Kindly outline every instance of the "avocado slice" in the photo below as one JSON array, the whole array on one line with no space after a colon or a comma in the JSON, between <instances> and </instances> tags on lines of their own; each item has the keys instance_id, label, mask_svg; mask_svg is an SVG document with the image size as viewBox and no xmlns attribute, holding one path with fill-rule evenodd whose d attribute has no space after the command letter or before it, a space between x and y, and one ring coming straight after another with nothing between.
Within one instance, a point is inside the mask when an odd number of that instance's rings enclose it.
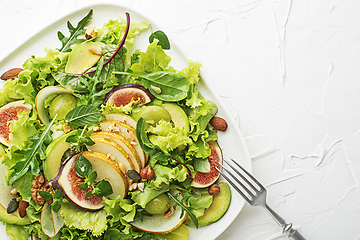
<instances>
[{"instance_id":1,"label":"avocado slice","mask_svg":"<svg viewBox=\"0 0 360 240\"><path fill-rule=\"evenodd\" d=\"M51 142L46 149L46 154L47 158L45 160L43 164L45 179L50 180L56 177L62 164L62 158L64 154L70 147L70 143L66 142L67 137L73 134L74 134L74 132L70 132L68 133L63 135Z\"/></svg>"},{"instance_id":2,"label":"avocado slice","mask_svg":"<svg viewBox=\"0 0 360 240\"><path fill-rule=\"evenodd\" d=\"M67 73L76 74L80 74L84 72L96 64L99 60L102 54L101 53L101 48L104 44L98 41L92 42L94 41L88 41L75 46L74 48L70 54L65 68L65 72Z\"/></svg>"},{"instance_id":3,"label":"avocado slice","mask_svg":"<svg viewBox=\"0 0 360 240\"><path fill-rule=\"evenodd\" d=\"M11 214L8 214L6 209L8 204L8 203L15 197L10 194L11 188L5 184L5 174L7 167L3 164L0 163L0 177L1 175L0 184L0 220L5 223L12 224L22 225L26 225L31 223L30 219L26 216L23 218L20 217L19 214L18 210L17 210Z\"/></svg>"},{"instance_id":4,"label":"avocado slice","mask_svg":"<svg viewBox=\"0 0 360 240\"><path fill-rule=\"evenodd\" d=\"M175 126L181 129L187 133L189 132L189 121L187 116L183 109L181 107L174 103L164 103L164 108L170 113L171 119L174 122Z\"/></svg>"},{"instance_id":5,"label":"avocado slice","mask_svg":"<svg viewBox=\"0 0 360 240\"><path fill-rule=\"evenodd\" d=\"M204 215L198 218L198 220L199 226L203 226L218 221L226 212L230 204L231 200L231 191L229 185L225 182L220 182L222 183L218 184L220 188L220 192L215 196L213 202L210 206L210 207L206 209ZM191 227L195 227L195 226L192 221L188 217L185 222L186 225Z\"/></svg>"}]
</instances>

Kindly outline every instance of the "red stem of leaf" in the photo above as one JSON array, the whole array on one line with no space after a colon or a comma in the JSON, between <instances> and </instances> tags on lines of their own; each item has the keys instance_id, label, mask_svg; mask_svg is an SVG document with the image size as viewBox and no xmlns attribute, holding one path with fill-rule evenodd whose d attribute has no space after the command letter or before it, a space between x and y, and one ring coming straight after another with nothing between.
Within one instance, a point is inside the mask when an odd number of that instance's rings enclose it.
<instances>
[{"instance_id":1,"label":"red stem of leaf","mask_svg":"<svg viewBox=\"0 0 360 240\"><path fill-rule=\"evenodd\" d=\"M193 176L192 176L190 168L185 164L184 163L180 161L175 158L169 156L170 158L176 161L180 164L184 166L187 170L189 174L189 175L192 179Z\"/></svg>"},{"instance_id":2,"label":"red stem of leaf","mask_svg":"<svg viewBox=\"0 0 360 240\"><path fill-rule=\"evenodd\" d=\"M125 32L121 42L120 43L118 47L114 53L103 65L104 66L108 64L115 56L119 51L120 49L124 44L129 31L130 25L130 15L129 13L125 13L126 15L127 23ZM95 72L97 70L95 70L87 72L87 74Z\"/></svg>"}]
</instances>

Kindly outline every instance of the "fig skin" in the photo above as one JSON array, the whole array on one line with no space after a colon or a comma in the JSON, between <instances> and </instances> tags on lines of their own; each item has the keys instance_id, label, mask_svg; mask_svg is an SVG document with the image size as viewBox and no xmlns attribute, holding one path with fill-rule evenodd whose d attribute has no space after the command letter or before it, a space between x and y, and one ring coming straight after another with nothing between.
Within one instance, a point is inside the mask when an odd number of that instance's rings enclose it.
<instances>
[{"instance_id":1,"label":"fig skin","mask_svg":"<svg viewBox=\"0 0 360 240\"><path fill-rule=\"evenodd\" d=\"M145 100L144 100L143 104L145 104L154 100L156 98L143 86L138 84L130 83L132 84L127 84L115 86L112 90L108 92L103 101L103 105L107 105L106 104L110 99L116 95L117 91L121 91L122 92L126 89L130 91L131 94L131 89L141 90ZM130 99L129 102L131 101Z\"/></svg>"}]
</instances>

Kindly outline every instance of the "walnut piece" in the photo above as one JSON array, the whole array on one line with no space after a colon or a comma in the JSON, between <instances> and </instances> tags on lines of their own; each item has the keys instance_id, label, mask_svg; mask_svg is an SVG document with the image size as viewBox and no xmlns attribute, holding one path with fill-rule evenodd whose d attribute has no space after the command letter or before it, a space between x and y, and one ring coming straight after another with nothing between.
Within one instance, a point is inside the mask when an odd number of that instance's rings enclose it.
<instances>
[{"instance_id":1,"label":"walnut piece","mask_svg":"<svg viewBox=\"0 0 360 240\"><path fill-rule=\"evenodd\" d=\"M50 193L50 194L54 194L54 192L52 188L48 183L45 178L42 174L36 175L32 183L32 187L31 191L32 193L32 197L36 204L40 205L44 205L45 204L45 200L39 195L38 191L46 191ZM49 202L47 203L51 204L53 200L51 199L47 201Z\"/></svg>"}]
</instances>

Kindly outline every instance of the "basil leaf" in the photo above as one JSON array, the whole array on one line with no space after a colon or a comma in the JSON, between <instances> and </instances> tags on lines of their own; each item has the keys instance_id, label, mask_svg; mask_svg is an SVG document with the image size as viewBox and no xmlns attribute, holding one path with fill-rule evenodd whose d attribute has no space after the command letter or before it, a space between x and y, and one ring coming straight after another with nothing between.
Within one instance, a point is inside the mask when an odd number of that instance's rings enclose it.
<instances>
[{"instance_id":1,"label":"basil leaf","mask_svg":"<svg viewBox=\"0 0 360 240\"><path fill-rule=\"evenodd\" d=\"M92 164L82 155L81 155L76 159L74 168L76 173L79 177L83 177L84 178L88 176L91 173L92 169Z\"/></svg>"},{"instance_id":2,"label":"basil leaf","mask_svg":"<svg viewBox=\"0 0 360 240\"><path fill-rule=\"evenodd\" d=\"M52 210L56 212L58 212L60 209L63 202L60 200L55 200L51 205Z\"/></svg>"},{"instance_id":3,"label":"basil leaf","mask_svg":"<svg viewBox=\"0 0 360 240\"><path fill-rule=\"evenodd\" d=\"M98 197L104 197L112 194L113 192L111 185L109 182L103 179L95 185L95 189L93 189L98 191L95 191L95 195Z\"/></svg>"},{"instance_id":4,"label":"basil leaf","mask_svg":"<svg viewBox=\"0 0 360 240\"><path fill-rule=\"evenodd\" d=\"M89 187L87 183L85 182L78 184L77 187L82 190L84 191L88 190L88 186Z\"/></svg>"},{"instance_id":5,"label":"basil leaf","mask_svg":"<svg viewBox=\"0 0 360 240\"><path fill-rule=\"evenodd\" d=\"M101 114L97 108L95 106L91 105L81 105L69 111L67 115L65 116L65 120L69 122L69 124L72 128L76 128L96 123L98 122L101 116Z\"/></svg>"},{"instance_id":6,"label":"basil leaf","mask_svg":"<svg viewBox=\"0 0 360 240\"><path fill-rule=\"evenodd\" d=\"M97 177L97 173L98 172L94 171L90 173L88 177L88 181L91 183L95 181Z\"/></svg>"},{"instance_id":7,"label":"basil leaf","mask_svg":"<svg viewBox=\"0 0 360 240\"><path fill-rule=\"evenodd\" d=\"M46 201L50 200L52 197L52 196L49 192L40 190L38 192L41 197Z\"/></svg>"},{"instance_id":8,"label":"basil leaf","mask_svg":"<svg viewBox=\"0 0 360 240\"><path fill-rule=\"evenodd\" d=\"M58 38L62 43L62 47L58 50L61 52L71 52L71 50L70 46L74 44L80 43L85 41L85 39L78 39L78 36L86 34L85 33L85 27L92 19L93 10L90 10L88 14L81 20L79 22L77 26L73 27L71 23L68 20L67 24L68 30L69 28L70 36L65 38L64 34L59 31L58 32Z\"/></svg>"},{"instance_id":9,"label":"basil leaf","mask_svg":"<svg viewBox=\"0 0 360 240\"><path fill-rule=\"evenodd\" d=\"M158 45L159 45L165 50L169 50L170 48L170 43L168 38L164 32L160 30L159 30L152 33L149 38L149 43L152 43L154 39L158 39L159 40Z\"/></svg>"}]
</instances>

